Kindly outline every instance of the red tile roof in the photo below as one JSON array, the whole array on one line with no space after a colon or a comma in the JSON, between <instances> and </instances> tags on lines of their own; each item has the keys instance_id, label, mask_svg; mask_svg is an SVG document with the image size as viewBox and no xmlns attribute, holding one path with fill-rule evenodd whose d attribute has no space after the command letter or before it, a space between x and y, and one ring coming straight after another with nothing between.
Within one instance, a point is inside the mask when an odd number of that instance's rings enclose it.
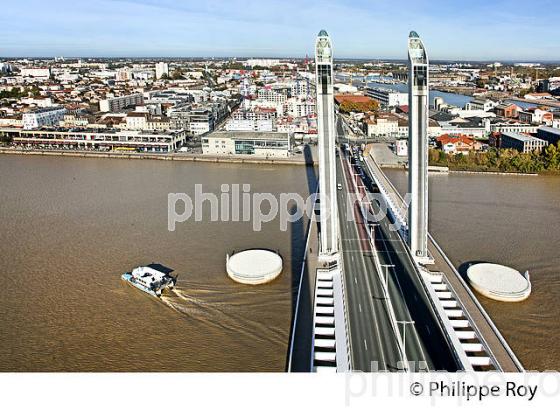
<instances>
[{"instance_id":1,"label":"red tile roof","mask_svg":"<svg viewBox=\"0 0 560 410\"><path fill-rule=\"evenodd\" d=\"M338 104L340 104L345 101L357 103L368 103L372 101L370 97L362 95L361 95L340 94L335 96L335 99Z\"/></svg>"},{"instance_id":2,"label":"red tile roof","mask_svg":"<svg viewBox=\"0 0 560 410\"><path fill-rule=\"evenodd\" d=\"M447 134L443 134L445 135L442 135L436 139L442 146L447 144L450 143L455 144L459 142L460 142L466 145L472 145L474 144L474 140L473 138L462 135L458 136L451 136Z\"/></svg>"}]
</instances>

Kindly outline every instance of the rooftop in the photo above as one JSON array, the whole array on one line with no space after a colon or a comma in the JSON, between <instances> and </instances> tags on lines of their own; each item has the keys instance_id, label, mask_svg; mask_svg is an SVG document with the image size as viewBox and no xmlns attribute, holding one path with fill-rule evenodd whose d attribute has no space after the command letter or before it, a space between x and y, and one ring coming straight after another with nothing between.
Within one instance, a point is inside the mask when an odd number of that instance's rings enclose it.
<instances>
[{"instance_id":1,"label":"rooftop","mask_svg":"<svg viewBox=\"0 0 560 410\"><path fill-rule=\"evenodd\" d=\"M37 114L42 113L59 110L66 108L62 106L53 106L51 107L47 107L36 109L32 111L28 112L31 114Z\"/></svg>"},{"instance_id":2,"label":"rooftop","mask_svg":"<svg viewBox=\"0 0 560 410\"><path fill-rule=\"evenodd\" d=\"M364 103L368 103L373 101L370 97L362 95L340 94L339 95L335 95L335 101L339 104L344 103L342 102Z\"/></svg>"},{"instance_id":3,"label":"rooftop","mask_svg":"<svg viewBox=\"0 0 560 410\"><path fill-rule=\"evenodd\" d=\"M560 129L546 126L542 127L540 127L539 130L541 130L545 132L554 134L559 135L560 135Z\"/></svg>"},{"instance_id":4,"label":"rooftop","mask_svg":"<svg viewBox=\"0 0 560 410\"><path fill-rule=\"evenodd\" d=\"M538 138L528 135L519 133L511 132L505 132L501 134L503 135L501 136L505 136L525 142L537 140L539 140Z\"/></svg>"},{"instance_id":5,"label":"rooftop","mask_svg":"<svg viewBox=\"0 0 560 410\"><path fill-rule=\"evenodd\" d=\"M220 138L224 138L255 139L268 139L272 140L281 139L289 139L289 133L281 132L264 132L242 131L217 131L209 135L209 137Z\"/></svg>"}]
</instances>

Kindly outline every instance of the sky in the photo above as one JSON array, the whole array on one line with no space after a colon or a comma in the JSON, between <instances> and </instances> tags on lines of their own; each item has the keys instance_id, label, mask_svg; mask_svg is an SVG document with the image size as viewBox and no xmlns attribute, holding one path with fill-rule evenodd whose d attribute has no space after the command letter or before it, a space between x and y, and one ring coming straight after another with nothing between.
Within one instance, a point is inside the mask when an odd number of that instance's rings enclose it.
<instances>
[{"instance_id":1,"label":"sky","mask_svg":"<svg viewBox=\"0 0 560 410\"><path fill-rule=\"evenodd\" d=\"M410 30L416 30L425 42L431 60L510 60L515 61L560 60L560 0L398 0L247 0L88 0L2 0L0 7L0 57L28 56L139 57L221 57L228 56L295 57L312 56L315 37L322 28L328 31L332 39L335 58L402 59L406 58L406 40Z\"/></svg>"}]
</instances>

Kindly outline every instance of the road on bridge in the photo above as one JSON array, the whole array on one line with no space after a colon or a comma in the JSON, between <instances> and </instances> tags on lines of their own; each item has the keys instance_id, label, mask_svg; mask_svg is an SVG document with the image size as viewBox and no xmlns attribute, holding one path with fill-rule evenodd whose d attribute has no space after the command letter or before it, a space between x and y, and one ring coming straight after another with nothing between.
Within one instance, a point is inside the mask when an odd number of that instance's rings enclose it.
<instances>
[{"instance_id":1,"label":"road on bridge","mask_svg":"<svg viewBox=\"0 0 560 410\"><path fill-rule=\"evenodd\" d=\"M399 342L391 321L391 317L380 277L372 254L376 251L381 265L386 265L382 278L387 274L387 287L396 320L403 323L399 324L399 334L404 336L403 342L411 371L434 370L457 370L457 366L448 344L415 271L412 260L398 234L389 229L390 219L384 218L374 227L375 249L371 248L367 232L368 226L364 222L356 201L348 207L348 198L353 196L355 188L351 178L355 178L355 168L349 163L345 151L341 149L337 166L337 182L343 186L338 192L341 245L343 254L345 293L349 325L352 369L366 371L396 371L403 366L398 364L403 360L399 348ZM358 177L357 182L360 190L373 192L377 189L367 173L363 179ZM340 137L344 136L344 130L338 118L337 130ZM379 205L374 200L371 204L374 212L379 212Z\"/></svg>"}]
</instances>

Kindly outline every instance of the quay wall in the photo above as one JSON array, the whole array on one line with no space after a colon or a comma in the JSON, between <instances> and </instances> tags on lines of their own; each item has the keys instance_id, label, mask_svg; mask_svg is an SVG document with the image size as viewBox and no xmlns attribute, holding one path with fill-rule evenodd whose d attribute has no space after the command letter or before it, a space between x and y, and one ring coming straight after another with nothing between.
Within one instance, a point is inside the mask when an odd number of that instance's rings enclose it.
<instances>
[{"instance_id":1,"label":"quay wall","mask_svg":"<svg viewBox=\"0 0 560 410\"><path fill-rule=\"evenodd\" d=\"M260 164L299 165L318 165L314 160L307 161L303 158L284 159L280 158L247 157L235 156L211 156L200 154L192 154L170 153L166 154L142 153L125 153L107 152L85 151L69 151L47 150L24 150L5 148L0 148L0 154L25 155L59 156L89 158L106 158L129 159L163 160L174 161L208 162L223 163Z\"/></svg>"}]
</instances>

